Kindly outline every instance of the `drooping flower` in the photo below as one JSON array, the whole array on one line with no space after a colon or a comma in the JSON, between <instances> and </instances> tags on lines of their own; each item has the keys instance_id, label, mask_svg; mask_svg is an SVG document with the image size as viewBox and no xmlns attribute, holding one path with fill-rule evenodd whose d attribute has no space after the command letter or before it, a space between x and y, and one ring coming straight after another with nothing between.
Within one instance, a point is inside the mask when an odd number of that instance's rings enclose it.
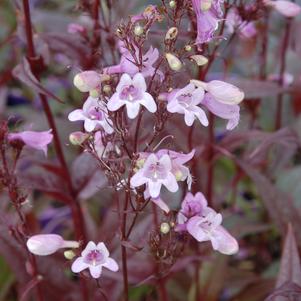
<instances>
[{"instance_id":1,"label":"drooping flower","mask_svg":"<svg viewBox=\"0 0 301 301\"><path fill-rule=\"evenodd\" d=\"M75 87L82 92L88 92L97 88L100 87L101 83L101 75L95 71L91 70L87 70L89 71L84 71L75 75L73 82Z\"/></svg>"},{"instance_id":2,"label":"drooping flower","mask_svg":"<svg viewBox=\"0 0 301 301\"><path fill-rule=\"evenodd\" d=\"M160 195L157 197L151 197L148 189L147 188L144 192L144 198L146 199L150 198L150 200L166 213L169 213L170 210L168 206L163 200L160 196Z\"/></svg>"},{"instance_id":3,"label":"drooping flower","mask_svg":"<svg viewBox=\"0 0 301 301\"><path fill-rule=\"evenodd\" d=\"M142 65L140 68L135 64L135 60L132 54L125 48L123 43L120 41L119 48L121 55L121 59L119 64L117 65L104 68L104 72L108 74L122 73L126 73L133 77L135 74L140 73L145 77L149 77L154 75L155 70L160 77L162 81L164 77L163 74L160 70L156 70L154 66L153 68L154 63L158 60L159 56L159 52L157 48L150 47L146 53L142 55ZM138 48L134 46L135 53L135 57L138 58L140 57Z\"/></svg>"},{"instance_id":4,"label":"drooping flower","mask_svg":"<svg viewBox=\"0 0 301 301\"><path fill-rule=\"evenodd\" d=\"M228 12L225 24L229 33L232 34L237 31L239 35L242 39L249 39L255 36L257 33L256 26L255 28L254 22L251 22L243 21L236 8L231 8Z\"/></svg>"},{"instance_id":5,"label":"drooping flower","mask_svg":"<svg viewBox=\"0 0 301 301\"><path fill-rule=\"evenodd\" d=\"M281 14L286 17L295 17L300 14L301 10L301 7L297 4L293 2L284 0L275 0L277 1L269 0L265 0L264 3L267 6L269 6L273 8Z\"/></svg>"},{"instance_id":6,"label":"drooping flower","mask_svg":"<svg viewBox=\"0 0 301 301\"><path fill-rule=\"evenodd\" d=\"M51 134L52 130L51 129L47 131L38 132L34 131L25 131L17 133L9 133L8 136L8 140L10 141L19 140L23 142L26 145L32 148L43 151L46 156L47 154L47 147L50 142L51 144L52 138L53 140L53 135Z\"/></svg>"},{"instance_id":7,"label":"drooping flower","mask_svg":"<svg viewBox=\"0 0 301 301\"><path fill-rule=\"evenodd\" d=\"M213 249L227 255L231 255L237 253L239 249L236 239L221 225L222 221L222 215L215 212L212 208L208 207L206 199L202 193L198 193L194 196L188 192L183 202L177 218L177 222L176 231L186 231L200 242L211 241Z\"/></svg>"},{"instance_id":8,"label":"drooping flower","mask_svg":"<svg viewBox=\"0 0 301 301\"><path fill-rule=\"evenodd\" d=\"M104 267L114 272L118 271L119 268L117 262L113 258L109 257L110 253L103 242L101 242L96 245L94 242L90 241L82 252L80 257L79 257L72 263L71 270L75 273L79 273L88 268L90 273L92 277L96 279L100 277L102 272L102 268Z\"/></svg>"},{"instance_id":9,"label":"drooping flower","mask_svg":"<svg viewBox=\"0 0 301 301\"><path fill-rule=\"evenodd\" d=\"M172 171L172 165L171 158L166 154L159 158L156 154L152 153L147 158L142 168L137 171L132 177L130 181L132 187L138 187L144 184L146 184L149 194L152 198L156 198L159 196L162 185L163 185L170 191L175 193L178 189L178 185L175 177Z\"/></svg>"},{"instance_id":10,"label":"drooping flower","mask_svg":"<svg viewBox=\"0 0 301 301\"><path fill-rule=\"evenodd\" d=\"M219 22L223 17L223 13L221 7L222 0L192 0L192 4L197 20L197 35L196 44L201 44L206 43L212 40L215 32L218 28Z\"/></svg>"},{"instance_id":11,"label":"drooping flower","mask_svg":"<svg viewBox=\"0 0 301 301\"><path fill-rule=\"evenodd\" d=\"M197 88L191 83L181 89L172 92L168 98L167 110L172 113L184 114L185 122L187 126L192 126L195 119L198 119L204 126L208 126L208 120L205 113L198 105L201 103L205 93L203 88Z\"/></svg>"},{"instance_id":12,"label":"drooping flower","mask_svg":"<svg viewBox=\"0 0 301 301\"><path fill-rule=\"evenodd\" d=\"M132 79L129 74L123 74L116 88L116 92L112 96L108 102L107 107L109 111L115 111L125 105L127 110L127 114L129 118L133 119L139 114L140 105L144 106L146 109L152 113L156 112L157 108L156 104L153 98L146 90L147 89L145 79L141 73L137 73Z\"/></svg>"},{"instance_id":13,"label":"drooping flower","mask_svg":"<svg viewBox=\"0 0 301 301\"><path fill-rule=\"evenodd\" d=\"M65 241L60 235L54 234L38 234L40 235L36 235L32 236L28 239L26 244L29 251L34 254L37 255L41 256L45 256L53 254L62 248L78 248L80 244L76 241Z\"/></svg>"},{"instance_id":14,"label":"drooping flower","mask_svg":"<svg viewBox=\"0 0 301 301\"><path fill-rule=\"evenodd\" d=\"M85 102L82 109L77 109L68 114L68 119L71 121L80 121L80 120L84 121L84 127L87 132L90 132L94 130L99 128L103 128L106 133L111 134L113 131L113 129L109 123L109 118L105 106L97 99L99 98L94 98L90 96Z\"/></svg>"}]
</instances>

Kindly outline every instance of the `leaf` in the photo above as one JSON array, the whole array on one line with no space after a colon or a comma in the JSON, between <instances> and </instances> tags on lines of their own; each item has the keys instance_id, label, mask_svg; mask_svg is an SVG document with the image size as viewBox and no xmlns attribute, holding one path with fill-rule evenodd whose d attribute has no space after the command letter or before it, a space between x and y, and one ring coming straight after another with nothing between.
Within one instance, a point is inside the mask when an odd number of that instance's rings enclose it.
<instances>
[{"instance_id":1,"label":"leaf","mask_svg":"<svg viewBox=\"0 0 301 301\"><path fill-rule=\"evenodd\" d=\"M31 70L30 65L27 59L23 58L22 62L16 66L13 70L13 75L18 79L36 92L40 94L42 94L54 99L59 102L62 103L64 102L60 99L50 91L45 88L38 80L33 74Z\"/></svg>"},{"instance_id":2,"label":"leaf","mask_svg":"<svg viewBox=\"0 0 301 301\"><path fill-rule=\"evenodd\" d=\"M276 288L280 287L287 282L291 282L296 284L301 287L301 271L300 258L298 252L296 241L292 225L288 223L288 228L286 236L283 250L281 259L280 270L277 277Z\"/></svg>"},{"instance_id":3,"label":"leaf","mask_svg":"<svg viewBox=\"0 0 301 301\"><path fill-rule=\"evenodd\" d=\"M72 169L72 173L71 171L72 177L73 185L80 199L87 199L91 197L100 189L106 186L107 180L105 174L101 170L99 165L97 161L91 154L87 153L83 153L73 162Z\"/></svg>"},{"instance_id":4,"label":"leaf","mask_svg":"<svg viewBox=\"0 0 301 301\"><path fill-rule=\"evenodd\" d=\"M276 188L272 183L267 177L257 170L250 164L242 160L235 159L236 162L252 180L256 186L258 192L270 216L280 231L284 234L285 228L286 230L286 226L290 221L297 228L301 228L301 220L300 215L294 205L292 201L292 197L288 194L286 194ZM297 234L299 243L301 244L301 233L300 230Z\"/></svg>"}]
</instances>

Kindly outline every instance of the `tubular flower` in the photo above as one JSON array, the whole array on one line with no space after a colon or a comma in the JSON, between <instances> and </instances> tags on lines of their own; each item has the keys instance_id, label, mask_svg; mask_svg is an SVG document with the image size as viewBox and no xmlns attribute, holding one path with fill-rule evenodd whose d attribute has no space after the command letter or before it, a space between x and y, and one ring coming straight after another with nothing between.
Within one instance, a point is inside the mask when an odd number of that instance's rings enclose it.
<instances>
[{"instance_id":1,"label":"tubular flower","mask_svg":"<svg viewBox=\"0 0 301 301\"><path fill-rule=\"evenodd\" d=\"M34 131L25 131L17 133L9 133L8 136L8 140L11 141L19 140L21 141L26 145L32 148L43 151L46 156L47 154L47 147L50 142L51 144L52 138L53 140L53 135L51 134L52 130L51 129L47 131L38 132Z\"/></svg>"},{"instance_id":2,"label":"tubular flower","mask_svg":"<svg viewBox=\"0 0 301 301\"><path fill-rule=\"evenodd\" d=\"M26 244L29 251L34 254L37 255L41 256L45 256L53 254L57 251L62 248L78 248L80 244L76 241L65 241L60 235L54 234L41 234L39 235L35 235L31 237L28 239Z\"/></svg>"},{"instance_id":3,"label":"tubular flower","mask_svg":"<svg viewBox=\"0 0 301 301\"><path fill-rule=\"evenodd\" d=\"M112 96L108 102L107 106L109 111L116 111L120 108L125 105L127 109L127 114L130 119L134 119L139 113L140 105L143 105L146 109L152 113L156 112L157 108L156 104L153 98L150 94L146 92L146 88L147 90L145 79L141 73L137 73L132 79L129 74L123 74L116 88L116 92Z\"/></svg>"},{"instance_id":4,"label":"tubular flower","mask_svg":"<svg viewBox=\"0 0 301 301\"><path fill-rule=\"evenodd\" d=\"M187 194L182 204L180 212L178 213L176 231L186 231L200 242L211 241L213 249L227 255L231 255L237 253L239 249L238 243L235 238L231 236L229 232L221 225L222 221L222 215L215 212L212 208L208 207L207 202L203 194L199 192L194 196L190 193Z\"/></svg>"},{"instance_id":5,"label":"tubular flower","mask_svg":"<svg viewBox=\"0 0 301 301\"><path fill-rule=\"evenodd\" d=\"M94 98L90 96L84 104L82 109L78 109L73 111L67 116L70 121L77 121L81 120L84 121L84 127L87 132L91 132L96 129L103 128L106 133L111 134L113 131L113 129L109 123L109 118L106 109L102 103L100 102L98 98Z\"/></svg>"},{"instance_id":6,"label":"tubular flower","mask_svg":"<svg viewBox=\"0 0 301 301\"><path fill-rule=\"evenodd\" d=\"M198 105L201 103L205 93L201 87L197 88L191 83L179 90L173 91L168 98L167 110L172 113L178 113L184 115L185 122L187 126L192 126L195 119L198 119L204 126L208 126L208 120L204 111Z\"/></svg>"},{"instance_id":7,"label":"tubular flower","mask_svg":"<svg viewBox=\"0 0 301 301\"><path fill-rule=\"evenodd\" d=\"M301 7L297 4L293 2L284 0L278 0L274 1L270 0L265 0L264 3L267 6L269 6L273 8L281 14L286 17L295 17L300 14L301 10Z\"/></svg>"},{"instance_id":8,"label":"tubular flower","mask_svg":"<svg viewBox=\"0 0 301 301\"><path fill-rule=\"evenodd\" d=\"M104 267L114 272L118 271L119 268L117 262L113 259L109 257L109 252L104 243L102 241L96 245L94 242L90 241L82 252L80 257L79 257L72 263L71 270L75 273L79 273L88 268L90 273L92 277L96 279L100 277L102 272L102 268Z\"/></svg>"},{"instance_id":9,"label":"tubular flower","mask_svg":"<svg viewBox=\"0 0 301 301\"><path fill-rule=\"evenodd\" d=\"M192 4L197 20L197 35L196 44L201 44L206 43L212 40L215 32L218 28L219 21L223 18L223 13L221 7L222 0L192 0Z\"/></svg>"},{"instance_id":10,"label":"tubular flower","mask_svg":"<svg viewBox=\"0 0 301 301\"><path fill-rule=\"evenodd\" d=\"M121 59L119 64L117 65L104 68L104 72L108 74L121 73L126 73L132 76L140 72L144 77L148 77L153 76L155 72L160 76L161 80L165 79L163 73L159 70L156 71L155 67L153 67L154 63L158 60L159 56L159 52L157 48L150 47L148 51L142 56L142 65L140 69L135 63L135 60L132 54L125 48L123 43L120 41L119 48L121 55ZM134 46L135 53L134 55L137 59L139 56L139 49Z\"/></svg>"}]
</instances>

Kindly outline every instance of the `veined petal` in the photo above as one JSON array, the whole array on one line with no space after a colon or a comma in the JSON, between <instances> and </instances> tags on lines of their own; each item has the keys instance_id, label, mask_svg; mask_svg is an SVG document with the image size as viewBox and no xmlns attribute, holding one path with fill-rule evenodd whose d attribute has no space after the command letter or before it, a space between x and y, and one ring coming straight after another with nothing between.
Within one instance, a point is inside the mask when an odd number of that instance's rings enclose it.
<instances>
[{"instance_id":1,"label":"veined petal","mask_svg":"<svg viewBox=\"0 0 301 301\"><path fill-rule=\"evenodd\" d=\"M101 242L97 244L96 248L102 252L102 253L105 257L109 257L110 254L107 248L103 242Z\"/></svg>"},{"instance_id":2,"label":"veined petal","mask_svg":"<svg viewBox=\"0 0 301 301\"><path fill-rule=\"evenodd\" d=\"M134 87L135 87L142 92L145 92L147 87L146 88L146 83L144 78L142 74L141 73L137 73L133 78L132 82Z\"/></svg>"},{"instance_id":3,"label":"veined petal","mask_svg":"<svg viewBox=\"0 0 301 301\"><path fill-rule=\"evenodd\" d=\"M202 217L196 216L191 218L190 218L187 223L187 230L197 241L201 242L208 241L210 240L210 236L200 227L200 224L202 220Z\"/></svg>"},{"instance_id":4,"label":"veined petal","mask_svg":"<svg viewBox=\"0 0 301 301\"><path fill-rule=\"evenodd\" d=\"M132 79L130 75L125 73L121 76L121 77L119 82L116 88L116 92L120 93L122 90L124 86L128 86L132 84Z\"/></svg>"},{"instance_id":5,"label":"veined petal","mask_svg":"<svg viewBox=\"0 0 301 301\"><path fill-rule=\"evenodd\" d=\"M119 93L117 92L115 92L110 99L107 104L107 107L109 111L116 111L121 107L126 104L125 103L125 102L120 99L119 97Z\"/></svg>"}]
</instances>

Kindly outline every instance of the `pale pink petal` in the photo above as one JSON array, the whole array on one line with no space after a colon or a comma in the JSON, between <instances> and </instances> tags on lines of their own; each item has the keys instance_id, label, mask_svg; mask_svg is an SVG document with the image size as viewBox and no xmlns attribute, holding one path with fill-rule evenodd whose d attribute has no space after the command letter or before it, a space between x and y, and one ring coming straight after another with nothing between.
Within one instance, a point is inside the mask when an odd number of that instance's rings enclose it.
<instances>
[{"instance_id":1,"label":"pale pink petal","mask_svg":"<svg viewBox=\"0 0 301 301\"><path fill-rule=\"evenodd\" d=\"M81 109L77 109L69 113L68 118L69 121L73 121L84 120L85 118L84 113L83 115L83 110Z\"/></svg>"},{"instance_id":2,"label":"pale pink petal","mask_svg":"<svg viewBox=\"0 0 301 301\"><path fill-rule=\"evenodd\" d=\"M96 244L92 241L89 241L84 250L82 251L81 256L84 257L91 251L96 249L97 248Z\"/></svg>"},{"instance_id":3,"label":"pale pink petal","mask_svg":"<svg viewBox=\"0 0 301 301\"><path fill-rule=\"evenodd\" d=\"M162 184L163 183L156 181L158 182L154 182L150 181L148 183L148 187L150 195L153 198L157 198L159 196Z\"/></svg>"},{"instance_id":4,"label":"pale pink petal","mask_svg":"<svg viewBox=\"0 0 301 301\"><path fill-rule=\"evenodd\" d=\"M144 184L148 181L148 178L144 177L143 174L144 170L139 170L138 172L131 177L130 183L132 187L136 187L140 186Z\"/></svg>"},{"instance_id":5,"label":"pale pink petal","mask_svg":"<svg viewBox=\"0 0 301 301\"><path fill-rule=\"evenodd\" d=\"M84 127L87 132L91 132L95 129L97 125L97 121L89 119L85 119L84 123Z\"/></svg>"},{"instance_id":6,"label":"pale pink petal","mask_svg":"<svg viewBox=\"0 0 301 301\"><path fill-rule=\"evenodd\" d=\"M94 98L90 96L89 96L85 102L83 106L83 112L85 113L89 112L90 108L93 107L99 107L99 105L98 98Z\"/></svg>"},{"instance_id":7,"label":"pale pink petal","mask_svg":"<svg viewBox=\"0 0 301 301\"><path fill-rule=\"evenodd\" d=\"M85 263L84 262L82 257L80 257L76 259L72 264L71 268L72 272L77 273L78 273L89 267L89 265Z\"/></svg>"},{"instance_id":8,"label":"pale pink petal","mask_svg":"<svg viewBox=\"0 0 301 301\"><path fill-rule=\"evenodd\" d=\"M238 243L237 243L236 239L232 236L230 234L224 227L220 226L219 225L212 233L212 240L211 238L213 248L218 251L222 253L227 255L231 255L237 253L239 249Z\"/></svg>"},{"instance_id":9,"label":"pale pink petal","mask_svg":"<svg viewBox=\"0 0 301 301\"><path fill-rule=\"evenodd\" d=\"M140 104L141 104L145 107L146 107L149 112L153 113L157 111L157 106L153 98L149 93L145 92L143 95L143 98L140 102L139 100Z\"/></svg>"},{"instance_id":10,"label":"pale pink petal","mask_svg":"<svg viewBox=\"0 0 301 301\"><path fill-rule=\"evenodd\" d=\"M120 93L125 86L128 86L132 84L132 79L129 74L124 73L121 77L119 82L116 88L116 92Z\"/></svg>"},{"instance_id":11,"label":"pale pink petal","mask_svg":"<svg viewBox=\"0 0 301 301\"><path fill-rule=\"evenodd\" d=\"M184 119L187 126L192 126L193 122L194 122L195 118L193 113L187 110L185 110Z\"/></svg>"},{"instance_id":12,"label":"pale pink petal","mask_svg":"<svg viewBox=\"0 0 301 301\"><path fill-rule=\"evenodd\" d=\"M206 232L199 226L203 218L198 216L196 216L191 218L190 218L187 223L187 230L196 240L200 242L209 241L210 239L210 238Z\"/></svg>"},{"instance_id":13,"label":"pale pink petal","mask_svg":"<svg viewBox=\"0 0 301 301\"><path fill-rule=\"evenodd\" d=\"M297 4L293 2L289 1L281 0L277 0L272 2L271 2L273 7L280 13L285 16L288 17L296 17L301 11L301 7Z\"/></svg>"},{"instance_id":14,"label":"pale pink petal","mask_svg":"<svg viewBox=\"0 0 301 301\"><path fill-rule=\"evenodd\" d=\"M169 156L169 155L166 154L162 156L159 161L165 168L168 172L169 171L172 169L172 165L171 160Z\"/></svg>"},{"instance_id":15,"label":"pale pink petal","mask_svg":"<svg viewBox=\"0 0 301 301\"><path fill-rule=\"evenodd\" d=\"M101 275L102 271L102 266L100 265L95 266L89 265L89 270L91 275L94 279L98 279Z\"/></svg>"},{"instance_id":16,"label":"pale pink petal","mask_svg":"<svg viewBox=\"0 0 301 301\"><path fill-rule=\"evenodd\" d=\"M107 248L103 242L101 242L97 244L97 249L101 251L101 252L105 257L109 257L110 254Z\"/></svg>"},{"instance_id":17,"label":"pale pink petal","mask_svg":"<svg viewBox=\"0 0 301 301\"><path fill-rule=\"evenodd\" d=\"M195 89L192 93L192 99L193 99L191 104L193 105L197 105L201 103L201 102L204 97L205 93L204 89L199 87L200 88ZM194 87L194 86L192 83L191 85Z\"/></svg>"},{"instance_id":18,"label":"pale pink petal","mask_svg":"<svg viewBox=\"0 0 301 301\"><path fill-rule=\"evenodd\" d=\"M139 113L140 105L138 102L132 102L134 103L126 102L127 114L130 119L132 119L136 118Z\"/></svg>"},{"instance_id":19,"label":"pale pink petal","mask_svg":"<svg viewBox=\"0 0 301 301\"><path fill-rule=\"evenodd\" d=\"M118 271L119 267L117 263L114 259L110 258L108 258L106 262L103 265L103 267L105 267L110 270L114 272Z\"/></svg>"},{"instance_id":20,"label":"pale pink petal","mask_svg":"<svg viewBox=\"0 0 301 301\"><path fill-rule=\"evenodd\" d=\"M133 78L132 82L134 87L135 87L140 90L140 91L145 92L147 87L146 88L146 83L144 78L142 74L141 73L137 73Z\"/></svg>"},{"instance_id":21,"label":"pale pink petal","mask_svg":"<svg viewBox=\"0 0 301 301\"><path fill-rule=\"evenodd\" d=\"M166 203L159 197L155 198L152 198L151 201L161 208L164 212L169 213L170 210Z\"/></svg>"},{"instance_id":22,"label":"pale pink petal","mask_svg":"<svg viewBox=\"0 0 301 301\"><path fill-rule=\"evenodd\" d=\"M115 93L114 93L110 99L107 104L107 107L109 111L116 111L121 107L126 104L125 103L125 102L120 99L119 97L119 93L117 92Z\"/></svg>"},{"instance_id":23,"label":"pale pink petal","mask_svg":"<svg viewBox=\"0 0 301 301\"><path fill-rule=\"evenodd\" d=\"M166 188L171 192L176 192L179 188L179 187L174 175L170 172L171 173L168 173L167 179L166 179L162 181Z\"/></svg>"}]
</instances>

